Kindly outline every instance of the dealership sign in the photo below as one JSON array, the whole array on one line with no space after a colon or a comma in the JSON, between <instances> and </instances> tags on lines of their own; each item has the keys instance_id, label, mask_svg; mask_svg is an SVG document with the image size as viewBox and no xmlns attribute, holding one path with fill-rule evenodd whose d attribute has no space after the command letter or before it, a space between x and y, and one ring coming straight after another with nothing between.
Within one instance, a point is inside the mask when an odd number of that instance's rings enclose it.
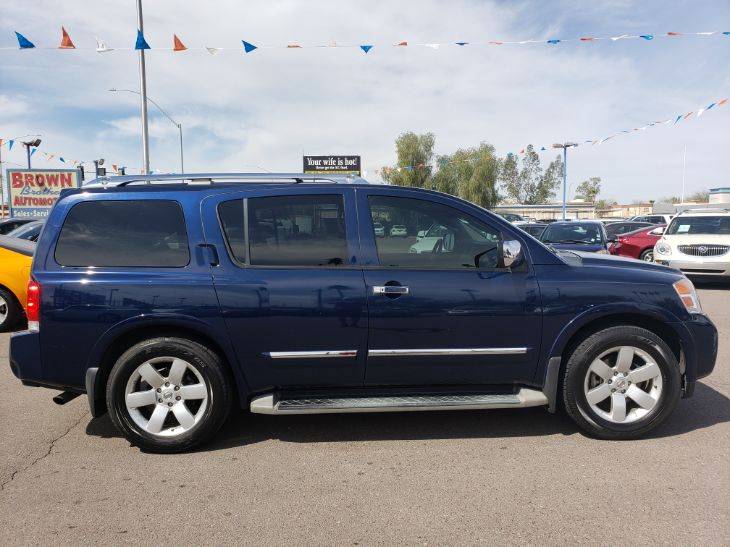
<instances>
[{"instance_id":1,"label":"dealership sign","mask_svg":"<svg viewBox=\"0 0 730 547\"><path fill-rule=\"evenodd\" d=\"M361 160L360 156L303 156L303 172L309 174L352 174L360 176L361 172Z\"/></svg>"},{"instance_id":2,"label":"dealership sign","mask_svg":"<svg viewBox=\"0 0 730 547\"><path fill-rule=\"evenodd\" d=\"M12 217L22 217L45 218L59 197L62 190L80 187L80 177L79 170L7 169L7 175L10 212Z\"/></svg>"}]
</instances>

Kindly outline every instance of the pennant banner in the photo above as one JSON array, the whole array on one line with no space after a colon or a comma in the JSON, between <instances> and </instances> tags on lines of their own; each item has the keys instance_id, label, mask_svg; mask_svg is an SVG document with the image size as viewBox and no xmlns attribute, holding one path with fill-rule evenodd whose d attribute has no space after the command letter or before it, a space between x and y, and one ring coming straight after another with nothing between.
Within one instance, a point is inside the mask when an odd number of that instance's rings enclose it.
<instances>
[{"instance_id":1,"label":"pennant banner","mask_svg":"<svg viewBox=\"0 0 730 547\"><path fill-rule=\"evenodd\" d=\"M726 38L730 37L730 31L679 32L670 31L665 33L619 34L611 36L584 36L580 37L518 40L505 40L463 41L436 43L431 42L414 43L404 40L396 43L382 44L378 46L403 47L425 47L436 50L444 46L464 47L469 46L495 46L540 44L552 46L558 46L569 43L594 43L602 41L609 43L628 40L635 40L654 43L658 38L672 38L696 36L707 37L717 36ZM170 50L167 48L152 48L145 39L141 30L137 30L137 35L134 47L113 48L106 45L104 41L96 37L96 47L87 47L77 48L63 26L61 43L57 48L43 47L39 48L25 36L15 31L19 49L94 49L100 53L116 50ZM245 40L241 40L245 54L260 49L293 49L316 48L358 48L366 54L376 45L372 43L360 44L340 44L333 41L328 44L308 44L290 43L279 45L257 45ZM173 34L173 42L172 51L200 50L209 52L214 55L224 50L239 49L230 47L211 47L207 46L191 47L185 46L177 34ZM16 49L6 47L0 49Z\"/></svg>"}]
</instances>

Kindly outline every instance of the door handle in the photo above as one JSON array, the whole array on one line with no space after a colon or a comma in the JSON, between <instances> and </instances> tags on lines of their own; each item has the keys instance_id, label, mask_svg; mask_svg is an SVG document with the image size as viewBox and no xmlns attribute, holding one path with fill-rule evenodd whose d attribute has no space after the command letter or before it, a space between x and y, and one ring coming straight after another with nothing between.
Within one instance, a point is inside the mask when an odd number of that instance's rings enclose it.
<instances>
[{"instance_id":1,"label":"door handle","mask_svg":"<svg viewBox=\"0 0 730 547\"><path fill-rule=\"evenodd\" d=\"M218 253L216 247L212 244L199 244L198 247L202 249L207 256L206 262L211 266L219 266L219 260Z\"/></svg>"},{"instance_id":2,"label":"door handle","mask_svg":"<svg viewBox=\"0 0 730 547\"><path fill-rule=\"evenodd\" d=\"M383 286L373 286L373 294L377 295L396 296L405 295L409 294L409 287L405 286L393 285L387 285Z\"/></svg>"}]
</instances>

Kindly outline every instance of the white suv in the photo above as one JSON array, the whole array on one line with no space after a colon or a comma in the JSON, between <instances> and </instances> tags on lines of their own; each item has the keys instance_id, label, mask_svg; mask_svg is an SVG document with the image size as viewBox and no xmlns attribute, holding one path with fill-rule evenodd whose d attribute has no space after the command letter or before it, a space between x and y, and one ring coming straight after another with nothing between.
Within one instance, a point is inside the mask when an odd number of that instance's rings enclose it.
<instances>
[{"instance_id":1,"label":"white suv","mask_svg":"<svg viewBox=\"0 0 730 547\"><path fill-rule=\"evenodd\" d=\"M688 275L705 276L730 276L730 210L722 209L696 209L682 212L674 218L654 247L654 259L656 263L670 266Z\"/></svg>"}]
</instances>

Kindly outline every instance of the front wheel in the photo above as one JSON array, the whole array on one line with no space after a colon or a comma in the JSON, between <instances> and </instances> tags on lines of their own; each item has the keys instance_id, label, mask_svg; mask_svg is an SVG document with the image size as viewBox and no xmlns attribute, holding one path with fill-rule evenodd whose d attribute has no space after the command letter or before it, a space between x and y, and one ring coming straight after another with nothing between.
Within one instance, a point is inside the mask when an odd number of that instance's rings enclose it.
<instances>
[{"instance_id":1,"label":"front wheel","mask_svg":"<svg viewBox=\"0 0 730 547\"><path fill-rule=\"evenodd\" d=\"M650 262L654 262L654 257L653 248L651 248L643 251L640 256L640 260Z\"/></svg>"},{"instance_id":2,"label":"front wheel","mask_svg":"<svg viewBox=\"0 0 730 547\"><path fill-rule=\"evenodd\" d=\"M114 424L133 444L154 452L171 453L187 450L209 439L221 427L231 407L231 383L220 357L202 344L186 339L165 337L147 340L134 345L119 358L111 371L107 385L107 403L110 416Z\"/></svg>"},{"instance_id":3,"label":"front wheel","mask_svg":"<svg viewBox=\"0 0 730 547\"><path fill-rule=\"evenodd\" d=\"M673 410L680 396L681 380L677 359L664 341L653 333L640 327L626 326L608 328L592 335L576 348L567 363L563 380L563 397L567 413L580 427L593 436L608 439L627 439L642 436L662 423Z\"/></svg>"}]
</instances>

